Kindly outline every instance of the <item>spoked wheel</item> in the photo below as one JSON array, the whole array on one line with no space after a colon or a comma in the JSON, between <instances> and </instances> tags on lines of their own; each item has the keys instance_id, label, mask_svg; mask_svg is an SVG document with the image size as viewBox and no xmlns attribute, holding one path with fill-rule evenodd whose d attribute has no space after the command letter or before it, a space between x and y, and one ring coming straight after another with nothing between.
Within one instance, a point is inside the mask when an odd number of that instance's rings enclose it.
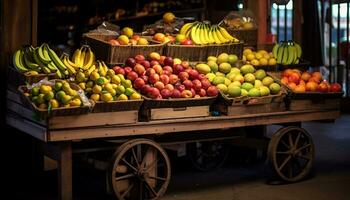
<instances>
[{"instance_id":1,"label":"spoked wheel","mask_svg":"<svg viewBox=\"0 0 350 200\"><path fill-rule=\"evenodd\" d=\"M109 176L110 185L112 186L115 196L120 200L144 200L148 199L153 200L159 199L165 192L169 184L171 173L170 162L168 156L161 146L151 140L143 139L136 139L125 143L119 147L114 155L111 166Z\"/></svg>"},{"instance_id":2,"label":"spoked wheel","mask_svg":"<svg viewBox=\"0 0 350 200\"><path fill-rule=\"evenodd\" d=\"M221 167L224 163L228 155L229 151L228 145L226 143L219 141L215 141L211 142L199 142L189 143L187 146L187 150L189 157L192 162L193 166L197 169L201 171L208 171Z\"/></svg>"},{"instance_id":3,"label":"spoked wheel","mask_svg":"<svg viewBox=\"0 0 350 200\"><path fill-rule=\"evenodd\" d=\"M272 137L268 147L268 157L271 165L274 170L279 177L283 180L289 182L295 182L299 181L303 179L308 175L311 170L313 166L314 162L315 151L313 142L311 137L305 129L297 127L290 126L290 127L283 128L277 131Z\"/></svg>"}]
</instances>

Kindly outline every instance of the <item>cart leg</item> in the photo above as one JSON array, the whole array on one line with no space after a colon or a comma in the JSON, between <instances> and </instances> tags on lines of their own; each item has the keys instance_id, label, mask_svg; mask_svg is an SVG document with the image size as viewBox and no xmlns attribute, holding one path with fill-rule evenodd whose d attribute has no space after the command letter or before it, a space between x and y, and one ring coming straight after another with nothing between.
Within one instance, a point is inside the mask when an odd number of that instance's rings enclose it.
<instances>
[{"instance_id":1,"label":"cart leg","mask_svg":"<svg viewBox=\"0 0 350 200\"><path fill-rule=\"evenodd\" d=\"M71 200L73 199L72 194L72 152L71 143L61 143L60 145L59 143L58 170L58 189L59 199L62 200Z\"/></svg>"}]
</instances>

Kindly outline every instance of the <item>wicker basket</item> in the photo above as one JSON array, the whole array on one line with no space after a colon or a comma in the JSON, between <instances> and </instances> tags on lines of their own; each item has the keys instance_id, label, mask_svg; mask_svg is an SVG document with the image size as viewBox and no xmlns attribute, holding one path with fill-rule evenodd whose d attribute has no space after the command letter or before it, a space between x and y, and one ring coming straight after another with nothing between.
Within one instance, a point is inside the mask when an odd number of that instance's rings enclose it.
<instances>
[{"instance_id":1,"label":"wicker basket","mask_svg":"<svg viewBox=\"0 0 350 200\"><path fill-rule=\"evenodd\" d=\"M9 67L8 74L8 82L16 88L20 86L20 85L31 84L36 83L45 78L51 79L55 79L58 78L57 74L55 73L46 74L30 75L26 73L22 73L12 67Z\"/></svg>"},{"instance_id":2,"label":"wicker basket","mask_svg":"<svg viewBox=\"0 0 350 200\"><path fill-rule=\"evenodd\" d=\"M149 45L125 45L113 46L106 42L110 39L116 38L114 36L94 35L84 35L84 39L87 43L92 49L95 53L97 58L103 60L107 63L111 65L124 63L127 58L140 54L147 55L152 52L157 52L162 55L164 48L165 44L156 43L151 40Z\"/></svg>"},{"instance_id":3,"label":"wicker basket","mask_svg":"<svg viewBox=\"0 0 350 200\"><path fill-rule=\"evenodd\" d=\"M106 103L101 101L96 102L94 106L93 111L94 113L103 112L113 112L122 111L139 110L140 106L141 107L143 100L143 99L139 100L135 100L119 101L114 101Z\"/></svg>"},{"instance_id":4,"label":"wicker basket","mask_svg":"<svg viewBox=\"0 0 350 200\"><path fill-rule=\"evenodd\" d=\"M199 45L184 45L168 44L166 47L166 55L169 56L191 61L207 61L207 57L210 56L217 56L222 53L224 52L230 54L235 54L240 58L242 58L243 48L243 43L228 43L226 44L221 44Z\"/></svg>"},{"instance_id":5,"label":"wicker basket","mask_svg":"<svg viewBox=\"0 0 350 200\"><path fill-rule=\"evenodd\" d=\"M248 30L242 29L236 29L227 27L226 30L227 28L228 33L240 40L244 42L244 46L257 47L258 28L250 29L246 29Z\"/></svg>"}]
</instances>

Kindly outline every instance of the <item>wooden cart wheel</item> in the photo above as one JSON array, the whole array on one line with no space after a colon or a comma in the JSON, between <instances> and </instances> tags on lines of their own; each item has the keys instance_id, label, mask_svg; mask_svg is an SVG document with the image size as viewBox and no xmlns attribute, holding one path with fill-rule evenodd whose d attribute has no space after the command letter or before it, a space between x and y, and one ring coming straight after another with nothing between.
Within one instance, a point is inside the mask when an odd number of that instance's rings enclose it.
<instances>
[{"instance_id":1,"label":"wooden cart wheel","mask_svg":"<svg viewBox=\"0 0 350 200\"><path fill-rule=\"evenodd\" d=\"M115 195L120 200L143 200L148 199L152 200L159 199L165 192L169 184L171 173L170 161L166 153L161 146L151 140L143 139L136 139L127 142L120 146L116 151L113 157L109 174L109 180Z\"/></svg>"},{"instance_id":2,"label":"wooden cart wheel","mask_svg":"<svg viewBox=\"0 0 350 200\"><path fill-rule=\"evenodd\" d=\"M221 141L215 141L211 142L196 142L187 144L187 152L190 159L192 163L195 168L201 171L208 171L221 167L224 163L228 155L229 151L228 145L225 143Z\"/></svg>"},{"instance_id":3,"label":"wooden cart wheel","mask_svg":"<svg viewBox=\"0 0 350 200\"><path fill-rule=\"evenodd\" d=\"M268 156L271 166L278 176L283 180L289 182L295 182L299 181L303 179L308 175L311 170L313 166L314 162L315 151L313 142L311 137L305 129L291 126L289 127L282 128L275 133L272 137L268 147Z\"/></svg>"}]
</instances>

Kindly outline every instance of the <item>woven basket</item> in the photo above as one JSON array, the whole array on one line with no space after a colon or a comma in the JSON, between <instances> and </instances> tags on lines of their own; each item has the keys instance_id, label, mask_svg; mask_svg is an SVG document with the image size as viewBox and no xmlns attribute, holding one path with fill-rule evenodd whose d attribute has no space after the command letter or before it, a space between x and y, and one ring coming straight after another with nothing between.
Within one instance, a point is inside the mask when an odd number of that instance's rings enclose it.
<instances>
[{"instance_id":1,"label":"woven basket","mask_svg":"<svg viewBox=\"0 0 350 200\"><path fill-rule=\"evenodd\" d=\"M118 101L114 101L106 103L106 102L99 101L95 103L93 110L94 113L103 112L111 112L124 111L139 110L140 106L141 107L143 100L143 99L139 100L134 100Z\"/></svg>"},{"instance_id":2,"label":"woven basket","mask_svg":"<svg viewBox=\"0 0 350 200\"><path fill-rule=\"evenodd\" d=\"M46 74L30 75L26 73L22 73L12 67L9 67L8 74L8 80L10 84L17 88L18 87L21 85L30 84L36 83L45 78L51 79L55 79L58 78L57 74L55 73Z\"/></svg>"},{"instance_id":3,"label":"woven basket","mask_svg":"<svg viewBox=\"0 0 350 200\"><path fill-rule=\"evenodd\" d=\"M256 47L257 45L258 30L257 28L245 30L246 29L236 29L228 27L226 29L230 35L231 35L244 42L244 46L249 46Z\"/></svg>"},{"instance_id":4,"label":"woven basket","mask_svg":"<svg viewBox=\"0 0 350 200\"><path fill-rule=\"evenodd\" d=\"M182 98L170 99L166 99L156 100L143 96L144 100L142 107L143 109L160 108L178 108L185 107L200 106L209 105L213 104L217 97L211 97L191 98Z\"/></svg>"},{"instance_id":5,"label":"woven basket","mask_svg":"<svg viewBox=\"0 0 350 200\"><path fill-rule=\"evenodd\" d=\"M251 105L266 104L276 102L283 102L285 97L287 93L283 90L278 94L259 97L241 97L231 98L226 95L222 93L220 93L220 95L219 99L220 99L219 103L221 103L227 106L244 105Z\"/></svg>"},{"instance_id":6,"label":"woven basket","mask_svg":"<svg viewBox=\"0 0 350 200\"><path fill-rule=\"evenodd\" d=\"M184 45L168 44L166 47L166 55L169 56L179 58L183 60L196 61L207 61L207 57L210 56L217 56L222 53L235 54L240 58L242 58L243 48L243 43L228 43L226 44L221 44L199 45Z\"/></svg>"},{"instance_id":7,"label":"woven basket","mask_svg":"<svg viewBox=\"0 0 350 200\"><path fill-rule=\"evenodd\" d=\"M107 63L111 65L124 63L127 58L132 57L139 54L146 55L152 52L157 52L162 55L163 54L164 46L165 44L156 43L150 40L149 45L122 45L114 46L110 45L107 41L115 38L114 36L92 35L84 35L84 39L87 43L92 49L95 53L97 58L103 60Z\"/></svg>"}]
</instances>

